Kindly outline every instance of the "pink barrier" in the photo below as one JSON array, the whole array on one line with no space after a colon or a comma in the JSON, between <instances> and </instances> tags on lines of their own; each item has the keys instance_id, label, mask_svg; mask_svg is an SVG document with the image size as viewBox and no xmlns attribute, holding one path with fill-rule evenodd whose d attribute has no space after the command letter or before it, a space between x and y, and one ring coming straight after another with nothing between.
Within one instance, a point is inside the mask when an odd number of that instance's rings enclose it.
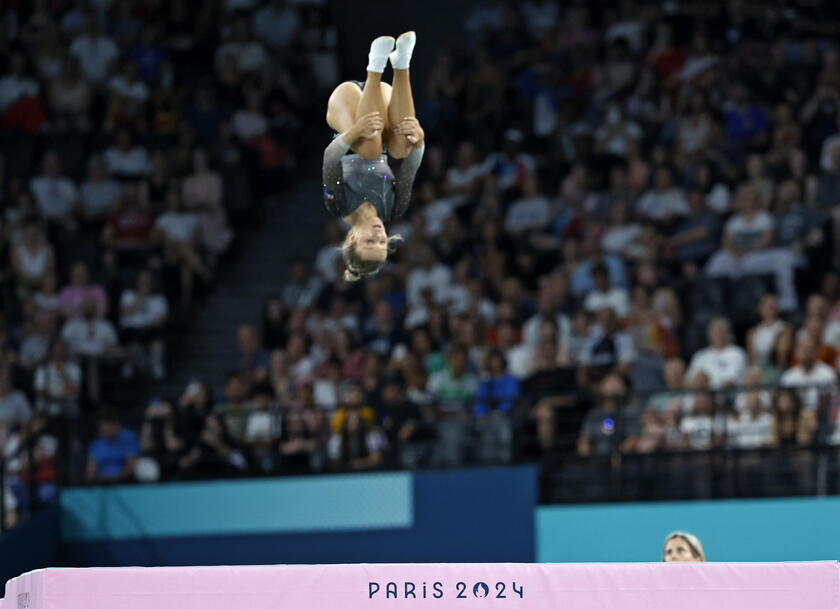
<instances>
[{"instance_id":1,"label":"pink barrier","mask_svg":"<svg viewBox=\"0 0 840 609\"><path fill-rule=\"evenodd\" d=\"M836 562L804 563L606 564L381 564L291 566L51 569L32 572L8 581L3 609L364 609L424 607L437 608L598 609L658 609L668 607L690 609L840 609L840 581Z\"/></svg>"}]
</instances>

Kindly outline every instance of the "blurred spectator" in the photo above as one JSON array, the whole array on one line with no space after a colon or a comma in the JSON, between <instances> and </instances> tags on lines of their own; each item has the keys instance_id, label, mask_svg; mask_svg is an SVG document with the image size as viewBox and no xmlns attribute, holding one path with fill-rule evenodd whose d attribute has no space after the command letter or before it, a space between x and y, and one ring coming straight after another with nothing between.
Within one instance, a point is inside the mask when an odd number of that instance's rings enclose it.
<instances>
[{"instance_id":1,"label":"blurred spectator","mask_svg":"<svg viewBox=\"0 0 840 609\"><path fill-rule=\"evenodd\" d=\"M375 413L371 407L364 405L364 395L359 385L351 385L346 390L342 405L333 415L331 426L332 432L328 447L328 453L334 466L340 469L362 470L375 468L382 463L384 450L387 446L387 437L376 424Z\"/></svg>"},{"instance_id":2,"label":"blurred spectator","mask_svg":"<svg viewBox=\"0 0 840 609\"><path fill-rule=\"evenodd\" d=\"M44 233L38 223L30 222L25 225L23 238L22 242L13 248L11 262L13 271L18 281L18 288L26 295L30 294L42 285L46 277L54 273L56 260L54 249L46 239Z\"/></svg>"},{"instance_id":3,"label":"blurred spectator","mask_svg":"<svg viewBox=\"0 0 840 609\"><path fill-rule=\"evenodd\" d=\"M183 179L183 200L184 208L198 217L200 232L200 239L202 247L215 256L223 254L231 244L233 234L228 224L223 202L224 185L221 175L210 167L206 150L196 149L192 159L192 172Z\"/></svg>"},{"instance_id":4,"label":"blurred spectator","mask_svg":"<svg viewBox=\"0 0 840 609\"><path fill-rule=\"evenodd\" d=\"M799 363L785 371L782 375L780 381L781 386L797 389L804 408L812 411L816 410L827 391L835 390L837 386L837 376L835 370L830 366L817 360L817 345L815 339L808 334L797 339L796 358Z\"/></svg>"},{"instance_id":5,"label":"blurred spectator","mask_svg":"<svg viewBox=\"0 0 840 609\"><path fill-rule=\"evenodd\" d=\"M480 463L508 463L512 457L513 427L512 416L520 395L520 384L518 379L507 371L507 363L502 353L496 349L487 354L484 369L484 377L479 383L476 393L474 410L477 428L477 456Z\"/></svg>"},{"instance_id":6,"label":"blurred spectator","mask_svg":"<svg viewBox=\"0 0 840 609\"><path fill-rule=\"evenodd\" d=\"M742 348L732 343L732 336L729 321L724 318L715 318L708 324L708 340L709 346L696 352L692 358L687 374L688 379L693 378L699 372L706 374L709 379L711 388L716 389L737 383L746 370L747 362L746 354Z\"/></svg>"},{"instance_id":7,"label":"blurred spectator","mask_svg":"<svg viewBox=\"0 0 840 609\"><path fill-rule=\"evenodd\" d=\"M289 278L284 287L282 294L284 304L290 308L306 308L315 302L321 289L322 284L317 275L312 274L305 261L301 259L296 259L291 262L290 269Z\"/></svg>"},{"instance_id":8,"label":"blurred spectator","mask_svg":"<svg viewBox=\"0 0 840 609\"><path fill-rule=\"evenodd\" d=\"M71 283L63 288L59 293L58 299L62 315L66 318L70 319L82 316L85 306L92 305L98 316L107 313L107 295L101 285L91 283L89 267L83 262L75 262L71 269Z\"/></svg>"},{"instance_id":9,"label":"blurred spectator","mask_svg":"<svg viewBox=\"0 0 840 609\"><path fill-rule=\"evenodd\" d=\"M104 82L113 63L119 55L119 49L111 38L103 33L99 18L91 11L85 15L83 33L74 40L70 46L70 52L78 60L85 78L95 84L100 84Z\"/></svg>"},{"instance_id":10,"label":"blurred spectator","mask_svg":"<svg viewBox=\"0 0 840 609\"><path fill-rule=\"evenodd\" d=\"M47 152L43 157L41 174L30 181L30 187L34 195L39 210L45 219L66 225L70 225L78 200L78 191L74 183L68 177L61 175L61 160L55 152Z\"/></svg>"},{"instance_id":11,"label":"blurred spectator","mask_svg":"<svg viewBox=\"0 0 840 609\"><path fill-rule=\"evenodd\" d=\"M12 430L21 427L27 423L32 414L32 409L29 400L23 392L13 388L10 370L4 369L0 371L0 444L7 438Z\"/></svg>"},{"instance_id":12,"label":"blurred spectator","mask_svg":"<svg viewBox=\"0 0 840 609\"><path fill-rule=\"evenodd\" d=\"M91 158L88 163L89 177L81 186L81 208L84 219L89 222L101 223L111 214L118 203L121 193L120 183L110 177L105 161L100 157L96 156Z\"/></svg>"},{"instance_id":13,"label":"blurred spectator","mask_svg":"<svg viewBox=\"0 0 840 609\"><path fill-rule=\"evenodd\" d=\"M107 413L100 416L98 422L98 435L90 445L88 452L88 458L85 476L86 481L90 483L110 483L128 481L134 474L134 466L136 459L140 453L140 447L137 436L133 431L124 428L119 418L112 414Z\"/></svg>"},{"instance_id":14,"label":"blurred spectator","mask_svg":"<svg viewBox=\"0 0 840 609\"><path fill-rule=\"evenodd\" d=\"M598 382L607 374L614 370L625 376L629 376L636 354L635 347L629 335L621 329L616 313L611 307L603 307L597 311L596 319L597 327L589 337L580 354L578 376L578 382L581 387Z\"/></svg>"},{"instance_id":15,"label":"blurred spectator","mask_svg":"<svg viewBox=\"0 0 840 609\"><path fill-rule=\"evenodd\" d=\"M224 435L228 435L238 445L244 441L248 418L255 407L254 403L248 399L248 388L246 384L238 373L232 373L226 382L224 392L226 400L217 404L214 408L214 413L219 414L219 420L224 426ZM222 433L221 430L215 430L215 424L209 423L210 427L214 427L214 433Z\"/></svg>"},{"instance_id":16,"label":"blurred spectator","mask_svg":"<svg viewBox=\"0 0 840 609\"><path fill-rule=\"evenodd\" d=\"M69 359L69 350L67 345L63 340L59 340L54 343L49 360L36 369L34 380L34 388L36 393L38 410L46 413L52 417L73 417L78 416L79 406L79 398L82 386L82 372L80 367L76 362Z\"/></svg>"},{"instance_id":17,"label":"blurred spectator","mask_svg":"<svg viewBox=\"0 0 840 609\"><path fill-rule=\"evenodd\" d=\"M751 364L759 366L766 375L778 378L782 371L777 372L777 345L782 341L790 341L792 336L792 329L789 323L779 317L778 305L775 295L765 294L759 303L758 310L760 322L749 330L746 341L748 357Z\"/></svg>"},{"instance_id":18,"label":"blurred spectator","mask_svg":"<svg viewBox=\"0 0 840 609\"><path fill-rule=\"evenodd\" d=\"M680 431L684 437L685 447L690 450L705 451L720 445L724 436L725 418L716 412L713 394L707 391L698 391L694 396L692 409L684 415L680 424Z\"/></svg>"},{"instance_id":19,"label":"blurred spectator","mask_svg":"<svg viewBox=\"0 0 840 609\"><path fill-rule=\"evenodd\" d=\"M55 501L58 494L58 478L56 458L58 447L58 439L49 432L49 420L43 413L37 413L8 438L0 454L5 462L6 476L9 481L10 490L14 493L14 503L20 511L31 510L41 504ZM31 490L35 493L32 497Z\"/></svg>"},{"instance_id":20,"label":"blurred spectator","mask_svg":"<svg viewBox=\"0 0 840 609\"><path fill-rule=\"evenodd\" d=\"M140 433L140 450L141 456L137 459L134 472L138 480L142 482L153 482L163 479L168 479L176 472L178 456L184 445L183 439L179 436L175 411L171 403L155 399L147 407Z\"/></svg>"},{"instance_id":21,"label":"blurred spectator","mask_svg":"<svg viewBox=\"0 0 840 609\"><path fill-rule=\"evenodd\" d=\"M126 128L122 128L117 133L114 145L106 149L103 155L103 159L110 174L124 180L137 179L148 174L152 168L148 152L145 148L135 143L131 132Z\"/></svg>"},{"instance_id":22,"label":"blurred spectator","mask_svg":"<svg viewBox=\"0 0 840 609\"><path fill-rule=\"evenodd\" d=\"M618 451L624 452L634 450L640 432L639 423L628 409L625 402L627 385L619 374L609 373L598 384L598 398L596 407L587 413L577 441L577 453L582 456L606 456Z\"/></svg>"},{"instance_id":23,"label":"blurred spectator","mask_svg":"<svg viewBox=\"0 0 840 609\"><path fill-rule=\"evenodd\" d=\"M461 345L452 345L447 355L447 364L445 368L431 375L428 381L428 392L434 397L436 410L436 427L437 437L433 457L438 465L460 465L464 460L468 437L469 415L477 390L477 379L468 369L468 354Z\"/></svg>"},{"instance_id":24,"label":"blurred spectator","mask_svg":"<svg viewBox=\"0 0 840 609\"><path fill-rule=\"evenodd\" d=\"M185 447L183 454L179 459L178 464L179 476L190 478L213 478L219 476L229 476L239 474L247 468L247 463L238 443L229 433L226 426L222 414L205 414L201 421L200 430Z\"/></svg>"},{"instance_id":25,"label":"blurred spectator","mask_svg":"<svg viewBox=\"0 0 840 609\"><path fill-rule=\"evenodd\" d=\"M67 345L71 353L81 359L85 370L85 381L88 399L95 403L99 402L101 395L101 382L100 377L101 369L106 361L119 355L118 335L114 326L110 321L102 317L93 301L85 300L82 306L82 316L70 319L66 322L61 330L61 338Z\"/></svg>"},{"instance_id":26,"label":"blurred spectator","mask_svg":"<svg viewBox=\"0 0 840 609\"><path fill-rule=\"evenodd\" d=\"M607 267L603 264L596 264L592 269L592 279L595 289L589 293L584 300L583 305L587 311L594 313L604 308L610 308L620 320L630 313L629 298L626 289L611 286Z\"/></svg>"},{"instance_id":27,"label":"blurred spectator","mask_svg":"<svg viewBox=\"0 0 840 609\"><path fill-rule=\"evenodd\" d=\"M163 333L169 314L168 302L165 295L154 290L154 280L151 271L143 270L137 276L135 289L125 289L120 298L120 313L119 324L121 329L122 341L126 348L128 356L126 363L129 367L126 371L129 377L133 372L133 367L142 363L148 355L152 375L157 379L161 379L165 376L164 355L165 346Z\"/></svg>"}]
</instances>

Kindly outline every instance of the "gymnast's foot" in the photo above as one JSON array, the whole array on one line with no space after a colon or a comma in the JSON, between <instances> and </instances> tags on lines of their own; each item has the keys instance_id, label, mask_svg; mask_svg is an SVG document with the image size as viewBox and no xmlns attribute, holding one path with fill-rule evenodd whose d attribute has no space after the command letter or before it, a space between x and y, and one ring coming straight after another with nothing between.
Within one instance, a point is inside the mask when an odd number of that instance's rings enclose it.
<instances>
[{"instance_id":1,"label":"gymnast's foot","mask_svg":"<svg viewBox=\"0 0 840 609\"><path fill-rule=\"evenodd\" d=\"M400 35L396 42L396 50L390 54L390 61L393 69L398 69L403 70L408 69L413 51L416 41L416 34L413 30Z\"/></svg>"},{"instance_id":2,"label":"gymnast's foot","mask_svg":"<svg viewBox=\"0 0 840 609\"><path fill-rule=\"evenodd\" d=\"M367 72L373 72L380 73L384 72L388 59L389 55L394 48L394 38L390 36L382 36L375 39L371 45L369 55L369 63L367 67Z\"/></svg>"}]
</instances>

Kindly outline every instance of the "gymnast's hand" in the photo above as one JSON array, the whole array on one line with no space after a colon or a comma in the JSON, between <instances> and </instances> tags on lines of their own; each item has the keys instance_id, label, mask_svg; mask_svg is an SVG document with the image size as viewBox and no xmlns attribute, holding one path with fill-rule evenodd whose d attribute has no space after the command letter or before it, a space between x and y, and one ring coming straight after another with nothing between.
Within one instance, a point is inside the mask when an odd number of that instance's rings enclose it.
<instances>
[{"instance_id":1,"label":"gymnast's hand","mask_svg":"<svg viewBox=\"0 0 840 609\"><path fill-rule=\"evenodd\" d=\"M381 133L384 128L384 121L379 112L371 112L358 118L356 122L349 132L349 137L345 141L354 141L361 138L368 140L374 139L377 135Z\"/></svg>"},{"instance_id":2,"label":"gymnast's hand","mask_svg":"<svg viewBox=\"0 0 840 609\"><path fill-rule=\"evenodd\" d=\"M395 134L405 136L411 144L418 148L422 146L424 142L424 131L421 127L419 121L413 117L406 117L399 123L394 130Z\"/></svg>"}]
</instances>

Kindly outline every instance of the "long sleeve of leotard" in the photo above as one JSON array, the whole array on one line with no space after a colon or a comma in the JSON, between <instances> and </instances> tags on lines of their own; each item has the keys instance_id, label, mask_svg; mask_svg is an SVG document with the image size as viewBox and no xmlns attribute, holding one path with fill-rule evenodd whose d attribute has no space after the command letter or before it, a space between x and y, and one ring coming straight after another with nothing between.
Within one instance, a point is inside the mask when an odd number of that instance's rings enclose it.
<instances>
[{"instance_id":1,"label":"long sleeve of leotard","mask_svg":"<svg viewBox=\"0 0 840 609\"><path fill-rule=\"evenodd\" d=\"M343 174L341 159L347 153L350 147L339 134L326 148L324 152L322 173L324 200L327 210L333 215L340 218L344 216L344 197Z\"/></svg>"},{"instance_id":2,"label":"long sleeve of leotard","mask_svg":"<svg viewBox=\"0 0 840 609\"><path fill-rule=\"evenodd\" d=\"M397 176L396 177L394 218L401 217L406 211L409 205L414 181L423 158L425 146L413 149L411 153L403 159Z\"/></svg>"}]
</instances>

